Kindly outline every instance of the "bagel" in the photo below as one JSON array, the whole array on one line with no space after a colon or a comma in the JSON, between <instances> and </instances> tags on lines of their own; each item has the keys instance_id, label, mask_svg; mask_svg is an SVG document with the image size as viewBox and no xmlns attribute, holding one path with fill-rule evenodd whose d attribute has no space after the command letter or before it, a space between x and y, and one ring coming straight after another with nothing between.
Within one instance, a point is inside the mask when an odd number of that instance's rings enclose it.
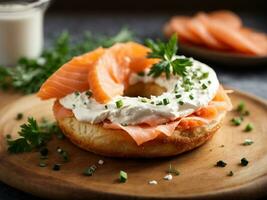
<instances>
[{"instance_id":1,"label":"bagel","mask_svg":"<svg viewBox=\"0 0 267 200\"><path fill-rule=\"evenodd\" d=\"M106 129L100 124L92 124L78 121L75 117L71 117L60 119L58 120L58 124L66 137L69 138L72 143L85 150L101 155L112 157L131 157L142 158L164 157L173 156L196 148L203 144L211 138L221 126L226 112L221 114L220 118L205 126L187 130L178 129L169 137L161 135L155 139L142 144L138 146L135 142L125 131L119 130L112 130Z\"/></svg>"},{"instance_id":2,"label":"bagel","mask_svg":"<svg viewBox=\"0 0 267 200\"><path fill-rule=\"evenodd\" d=\"M53 108L54 114L60 128L69 140L82 149L102 155L113 157L142 157L146 158L174 156L193 149L203 144L211 138L221 126L226 113L231 109L231 103L226 91L220 86L215 72L208 66L191 58L175 55L174 59L182 65L190 63L190 68L183 66L179 70L185 70L179 75L175 73L167 75L150 76L151 68L160 60L147 58L148 48L136 43L131 42L123 44L116 44L108 49L101 48L73 59L64 65L45 82L37 95L43 99L56 98Z\"/></svg>"}]
</instances>

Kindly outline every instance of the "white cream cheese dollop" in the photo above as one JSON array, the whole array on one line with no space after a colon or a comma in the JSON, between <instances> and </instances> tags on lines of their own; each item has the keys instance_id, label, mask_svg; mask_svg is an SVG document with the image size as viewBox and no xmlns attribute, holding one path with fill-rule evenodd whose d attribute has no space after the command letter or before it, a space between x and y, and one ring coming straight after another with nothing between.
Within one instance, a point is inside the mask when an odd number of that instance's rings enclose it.
<instances>
[{"instance_id":1,"label":"white cream cheese dollop","mask_svg":"<svg viewBox=\"0 0 267 200\"><path fill-rule=\"evenodd\" d=\"M159 96L153 96L149 99L141 97L136 97L118 96L114 98L106 104L100 104L93 98L88 98L86 92L78 93L77 92L70 94L59 100L60 104L66 108L72 110L77 120L92 123L98 123L107 119L113 122L128 125L134 125L146 122L152 119L159 119L173 120L191 114L200 108L208 105L215 95L219 87L219 83L215 72L211 68L204 64L191 58L190 58L193 63L193 66L187 68L187 74L186 78L192 84L186 84L192 87L188 90L184 85L184 80L178 76L172 76L168 80L164 75L157 78L153 78L150 76L141 76L137 74L132 74L129 81L130 85L138 82L142 82L146 83L150 82L154 82L160 86L166 88L166 92ZM118 108L116 104L118 101L122 102L122 106Z\"/></svg>"}]
</instances>

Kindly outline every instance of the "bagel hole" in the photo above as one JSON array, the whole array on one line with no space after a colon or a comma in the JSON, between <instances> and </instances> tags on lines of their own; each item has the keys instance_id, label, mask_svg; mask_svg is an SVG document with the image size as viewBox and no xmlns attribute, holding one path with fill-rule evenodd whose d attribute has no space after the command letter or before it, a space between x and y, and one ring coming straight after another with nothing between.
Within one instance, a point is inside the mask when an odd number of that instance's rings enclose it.
<instances>
[{"instance_id":1,"label":"bagel hole","mask_svg":"<svg viewBox=\"0 0 267 200\"><path fill-rule=\"evenodd\" d=\"M149 98L152 96L159 96L163 93L166 92L166 89L154 83L145 83L139 82L139 83L132 85L128 86L124 92L124 96L135 97L139 97L137 96Z\"/></svg>"}]
</instances>

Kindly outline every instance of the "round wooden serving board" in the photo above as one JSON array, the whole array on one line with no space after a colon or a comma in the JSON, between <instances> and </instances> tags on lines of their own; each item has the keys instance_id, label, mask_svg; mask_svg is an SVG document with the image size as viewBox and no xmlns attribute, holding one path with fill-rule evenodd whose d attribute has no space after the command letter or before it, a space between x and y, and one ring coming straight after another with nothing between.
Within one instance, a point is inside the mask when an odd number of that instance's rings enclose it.
<instances>
[{"instance_id":1,"label":"round wooden serving board","mask_svg":"<svg viewBox=\"0 0 267 200\"><path fill-rule=\"evenodd\" d=\"M33 96L25 96L4 107L0 113L0 180L14 187L29 193L42 197L56 199L138 199L211 199L215 198L254 199L267 194L267 102L240 92L235 91L231 96L234 106L243 100L251 113L239 127L232 126L228 120L237 115L234 111L228 114L220 131L208 142L199 148L179 156L163 159L114 159L96 155L82 150L71 144L67 139L61 140L55 138L47 145L50 151L47 162L47 167L39 167L39 153L35 152L12 155L7 153L5 135L10 133L14 138L19 129L19 125L25 122L28 116L32 116L38 119L45 117L53 120L51 109L52 101L41 101ZM58 145L70 153L70 162L62 164L60 172L51 170L53 164L61 162L56 150ZM180 170L180 176L174 176L170 182L163 179L170 164ZM85 168L94 164L98 166L94 175L90 177L82 174ZM118 177L120 169L128 172L128 182L119 184ZM252 132L244 132L243 129L248 122L254 123L254 128ZM213 165L219 160L224 160L228 165L222 169ZM253 139L254 145L246 146L241 145L246 138ZM244 156L249 160L248 166L242 167L239 163ZM14 120L18 112L24 113L24 117L21 121ZM158 180L158 185L148 185L149 180ZM103 165L97 165L99 159L105 160ZM228 172L233 170L234 176L227 176ZM0 97L1 101L10 101ZM1 102L1 106L6 103Z\"/></svg>"}]
</instances>

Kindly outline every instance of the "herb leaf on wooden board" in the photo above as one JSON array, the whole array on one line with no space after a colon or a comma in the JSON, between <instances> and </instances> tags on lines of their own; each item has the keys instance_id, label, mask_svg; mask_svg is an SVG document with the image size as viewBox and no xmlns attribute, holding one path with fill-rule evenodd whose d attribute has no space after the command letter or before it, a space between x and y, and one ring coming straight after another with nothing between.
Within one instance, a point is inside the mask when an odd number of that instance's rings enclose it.
<instances>
[{"instance_id":1,"label":"herb leaf on wooden board","mask_svg":"<svg viewBox=\"0 0 267 200\"><path fill-rule=\"evenodd\" d=\"M61 66L73 57L87 52L92 50L100 46L109 47L117 42L125 42L133 39L133 35L132 32L124 28L119 33L114 36L110 37L106 36L96 36L88 32L84 36L80 43L73 44L71 40L70 36L67 32L63 32L56 40L52 48L44 51L40 57L36 59L22 58L19 60L17 65L13 67L0 67L0 89L6 89L11 88L24 93L32 93L37 92L44 81Z\"/></svg>"},{"instance_id":2,"label":"herb leaf on wooden board","mask_svg":"<svg viewBox=\"0 0 267 200\"><path fill-rule=\"evenodd\" d=\"M58 126L55 123L47 122L48 121L37 123L36 119L29 117L27 123L21 125L20 128L21 128L19 132L18 133L20 137L16 139L13 140L11 137L7 138L8 150L11 153L18 153L29 152L37 148L44 146L51 139L53 134L58 134L59 130Z\"/></svg>"}]
</instances>

